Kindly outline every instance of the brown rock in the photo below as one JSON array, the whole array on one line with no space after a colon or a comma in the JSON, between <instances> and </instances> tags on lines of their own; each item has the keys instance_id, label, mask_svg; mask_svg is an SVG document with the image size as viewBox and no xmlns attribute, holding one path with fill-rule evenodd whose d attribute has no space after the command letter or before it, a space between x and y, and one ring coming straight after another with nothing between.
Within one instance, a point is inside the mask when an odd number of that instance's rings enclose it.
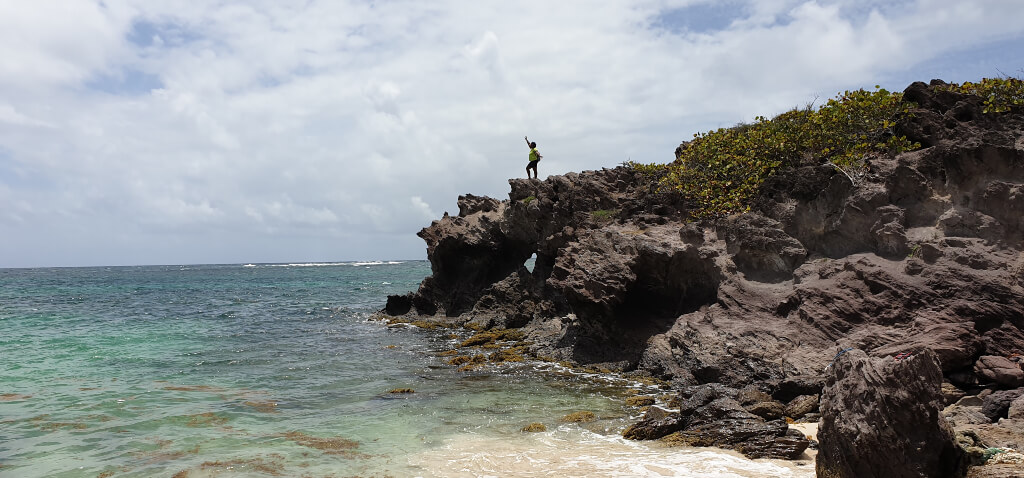
<instances>
[{"instance_id":1,"label":"brown rock","mask_svg":"<svg viewBox=\"0 0 1024 478\"><path fill-rule=\"evenodd\" d=\"M623 432L623 436L628 439L639 440L651 440L658 439L680 430L685 427L685 422L682 418L679 413L669 411L657 406L651 406L646 413L642 421L632 425Z\"/></svg>"},{"instance_id":2,"label":"brown rock","mask_svg":"<svg viewBox=\"0 0 1024 478\"><path fill-rule=\"evenodd\" d=\"M956 402L965 396L965 393L960 389L948 381L943 381L941 390L943 397L943 403L948 406Z\"/></svg>"},{"instance_id":3,"label":"brown rock","mask_svg":"<svg viewBox=\"0 0 1024 478\"><path fill-rule=\"evenodd\" d=\"M774 175L761 185L749 213L693 221L685 197L659 187L659 175L624 166L533 180L512 179L507 200L468 196L459 197L459 215L443 217L418 233L426 243L432 273L411 296L388 301L388 313L442 315L485 327L523 327L533 354L584 364L616 363L624 370L638 369L679 386L720 382L738 388L757 382L782 403L821 392L821 375L837 352L854 346L876 357L933 350L950 384L967 391L993 384L1011 388L1021 377L1003 364L973 369L978 356L1006 356L1024 351L1024 214L1024 142L1024 109L991 115L981 113L983 98L946 91L938 84L914 83L904 94L917 104L912 114L898 119L897 132L923 144L922 150L870 158L870 171L852 180L832 166L812 161ZM523 262L536 253L534 270L525 270Z\"/></svg>"},{"instance_id":4,"label":"brown rock","mask_svg":"<svg viewBox=\"0 0 1024 478\"><path fill-rule=\"evenodd\" d=\"M802 395L795 398L788 403L785 408L785 415L791 418L796 419L800 418L809 413L817 411L819 407L819 399L817 395Z\"/></svg>"},{"instance_id":5,"label":"brown rock","mask_svg":"<svg viewBox=\"0 0 1024 478\"><path fill-rule=\"evenodd\" d=\"M997 421L1001 418L1007 418L1011 404L1017 399L1024 395L1024 387L1013 390L1003 390L994 392L984 397L981 412L993 422Z\"/></svg>"},{"instance_id":6,"label":"brown rock","mask_svg":"<svg viewBox=\"0 0 1024 478\"><path fill-rule=\"evenodd\" d=\"M744 407L747 411L766 420L773 420L781 418L784 416L784 406L779 402L772 400L773 401L758 402Z\"/></svg>"},{"instance_id":7,"label":"brown rock","mask_svg":"<svg viewBox=\"0 0 1024 478\"><path fill-rule=\"evenodd\" d=\"M745 386L737 392L735 399L743 405L745 406L761 402L769 402L773 400L771 396L758 388L757 386L753 385Z\"/></svg>"},{"instance_id":8,"label":"brown rock","mask_svg":"<svg viewBox=\"0 0 1024 478\"><path fill-rule=\"evenodd\" d=\"M946 407L941 414L949 421L952 426L957 427L965 425L986 424L992 421L981 412L981 406L963 406L955 404Z\"/></svg>"},{"instance_id":9,"label":"brown rock","mask_svg":"<svg viewBox=\"0 0 1024 478\"><path fill-rule=\"evenodd\" d=\"M1018 464L993 464L981 466L971 467L966 478L1020 478L1022 475L1022 465Z\"/></svg>"},{"instance_id":10,"label":"brown rock","mask_svg":"<svg viewBox=\"0 0 1024 478\"><path fill-rule=\"evenodd\" d=\"M979 358L975 364L974 369L977 374L987 380L1008 387L1017 387L1024 386L1024 371L1014 362L1005 357L988 355L984 355Z\"/></svg>"},{"instance_id":11,"label":"brown rock","mask_svg":"<svg viewBox=\"0 0 1024 478\"><path fill-rule=\"evenodd\" d=\"M1007 418L1011 419L1020 420L1024 420L1024 395L1021 396L1015 399L1010 405L1008 409Z\"/></svg>"},{"instance_id":12,"label":"brown rock","mask_svg":"<svg viewBox=\"0 0 1024 478\"><path fill-rule=\"evenodd\" d=\"M942 399L940 392L942 377L937 357L927 350L897 362L890 359L872 359L859 350L853 350L838 358L829 369L821 401L822 421L818 432L819 450L816 460L817 476L861 478L946 477L961 477L965 475L967 463L962 450L955 442L952 429L940 414Z\"/></svg>"},{"instance_id":13,"label":"brown rock","mask_svg":"<svg viewBox=\"0 0 1024 478\"><path fill-rule=\"evenodd\" d=\"M672 442L693 446L712 446L737 450L751 458L796 458L811 444L804 436L789 434L785 420L766 420L746 410L735 398L737 391L719 384L706 384L698 386L684 387L679 393L680 412L670 412L655 406L650 408L642 421L629 427L623 434L628 439L655 439L664 437ZM775 403L776 411L781 412L781 404Z\"/></svg>"}]
</instances>

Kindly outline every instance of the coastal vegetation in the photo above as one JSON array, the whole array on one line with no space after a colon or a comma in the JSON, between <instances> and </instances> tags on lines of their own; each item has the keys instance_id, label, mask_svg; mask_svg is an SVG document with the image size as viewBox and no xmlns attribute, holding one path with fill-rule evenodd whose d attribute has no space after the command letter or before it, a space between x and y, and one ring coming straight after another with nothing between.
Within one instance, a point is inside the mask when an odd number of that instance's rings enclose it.
<instances>
[{"instance_id":1,"label":"coastal vegetation","mask_svg":"<svg viewBox=\"0 0 1024 478\"><path fill-rule=\"evenodd\" d=\"M1012 107L1024 107L1024 80L1014 77L1005 78L985 78L978 82L965 82L961 84L951 84L946 87L948 91L979 96L984 98L984 104L983 113L998 113L1010 111Z\"/></svg>"},{"instance_id":2,"label":"coastal vegetation","mask_svg":"<svg viewBox=\"0 0 1024 478\"><path fill-rule=\"evenodd\" d=\"M680 146L674 162L667 164L625 163L639 173L657 179L660 190L673 190L683 194L693 206L689 214L695 219L718 217L748 210L763 181L780 171L806 165L830 164L856 183L856 177L866 169L867 162L873 155L894 154L920 148L920 144L909 140L895 129L898 121L916 105L903 100L903 94L875 86L874 90L859 89L842 93L816 108L811 105L793 109L771 118L758 115L753 122L696 134L692 140ZM1017 78L998 78L945 86L945 90L984 97L984 113L998 113L1024 105L1024 81Z\"/></svg>"}]
</instances>

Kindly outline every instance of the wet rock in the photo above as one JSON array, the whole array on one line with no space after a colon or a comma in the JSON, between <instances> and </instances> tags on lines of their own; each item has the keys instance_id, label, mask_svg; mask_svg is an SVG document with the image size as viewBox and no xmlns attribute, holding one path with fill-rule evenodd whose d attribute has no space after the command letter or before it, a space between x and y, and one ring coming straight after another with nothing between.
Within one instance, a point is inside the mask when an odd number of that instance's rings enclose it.
<instances>
[{"instance_id":1,"label":"wet rock","mask_svg":"<svg viewBox=\"0 0 1024 478\"><path fill-rule=\"evenodd\" d=\"M853 350L838 358L828 371L821 401L822 423L818 433L820 447L816 462L817 476L870 478L875 477L963 477L967 466L962 449L955 443L952 429L940 414L942 399L940 392L942 377L937 356L927 350L897 362L890 359L872 359L860 350Z\"/></svg>"},{"instance_id":2,"label":"wet rock","mask_svg":"<svg viewBox=\"0 0 1024 478\"><path fill-rule=\"evenodd\" d=\"M387 315L394 316L400 316L409 313L412 308L412 301L413 295L412 293L404 295L388 295L386 305L384 311Z\"/></svg>"},{"instance_id":3,"label":"wet rock","mask_svg":"<svg viewBox=\"0 0 1024 478\"><path fill-rule=\"evenodd\" d=\"M628 439L639 440L652 440L661 438L680 430L684 427L686 423L678 412L672 412L657 406L651 406L645 414L643 420L630 426L623 432L623 436Z\"/></svg>"},{"instance_id":4,"label":"wet rock","mask_svg":"<svg viewBox=\"0 0 1024 478\"><path fill-rule=\"evenodd\" d=\"M746 410L735 398L737 391L719 384L707 384L698 386L684 387L680 392L680 409L679 413L659 411L628 429L624 435L628 438L649 439L674 428L675 432L670 437L672 442L693 446L713 446L736 450L751 458L796 458L808 447L809 441L801 435L795 436L787 434L787 426L784 420L766 420Z\"/></svg>"},{"instance_id":5,"label":"wet rock","mask_svg":"<svg viewBox=\"0 0 1024 478\"><path fill-rule=\"evenodd\" d=\"M987 380L1003 386L1012 388L1024 386L1024 372L1016 363L1005 357L986 355L982 355L977 361L974 367L975 372L981 377Z\"/></svg>"}]
</instances>

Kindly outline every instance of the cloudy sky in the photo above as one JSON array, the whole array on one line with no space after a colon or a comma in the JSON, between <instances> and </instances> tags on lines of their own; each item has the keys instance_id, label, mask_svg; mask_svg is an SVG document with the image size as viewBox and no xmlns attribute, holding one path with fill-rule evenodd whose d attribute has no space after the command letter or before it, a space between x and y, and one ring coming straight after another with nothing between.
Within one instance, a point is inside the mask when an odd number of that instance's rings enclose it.
<instances>
[{"instance_id":1,"label":"cloudy sky","mask_svg":"<svg viewBox=\"0 0 1024 478\"><path fill-rule=\"evenodd\" d=\"M415 233L446 211L455 213L458 194L471 193L507 198L509 177L525 177L527 133L543 153L540 176L615 166L626 160L668 162L676 145L694 133L776 113L850 89L878 85L899 90L916 80L963 81L1024 72L1024 2L1017 0L780 0L485 1L207 0L0 0L0 267L424 259L426 249Z\"/></svg>"}]
</instances>

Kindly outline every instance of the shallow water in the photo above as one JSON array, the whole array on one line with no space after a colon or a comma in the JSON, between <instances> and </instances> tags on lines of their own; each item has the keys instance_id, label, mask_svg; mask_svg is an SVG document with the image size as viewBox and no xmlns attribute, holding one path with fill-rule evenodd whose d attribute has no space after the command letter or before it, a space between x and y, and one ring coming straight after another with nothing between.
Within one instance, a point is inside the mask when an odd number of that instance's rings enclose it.
<instances>
[{"instance_id":1,"label":"shallow water","mask_svg":"<svg viewBox=\"0 0 1024 478\"><path fill-rule=\"evenodd\" d=\"M630 384L602 377L572 374L548 364L517 364L467 373L446 365L436 354L453 346L459 338L411 327L390 327L369 319L388 294L412 291L430 270L426 261L397 263L174 266L0 270L0 477L192 476L813 476L813 466L771 461L752 461L724 452L663 447L623 440L619 435L637 412L622 405ZM560 417L579 410L592 410L599 419L585 424L561 423ZM548 426L544 433L522 433L520 428L536 421ZM410 394L387 393L399 387L415 390Z\"/></svg>"}]
</instances>

